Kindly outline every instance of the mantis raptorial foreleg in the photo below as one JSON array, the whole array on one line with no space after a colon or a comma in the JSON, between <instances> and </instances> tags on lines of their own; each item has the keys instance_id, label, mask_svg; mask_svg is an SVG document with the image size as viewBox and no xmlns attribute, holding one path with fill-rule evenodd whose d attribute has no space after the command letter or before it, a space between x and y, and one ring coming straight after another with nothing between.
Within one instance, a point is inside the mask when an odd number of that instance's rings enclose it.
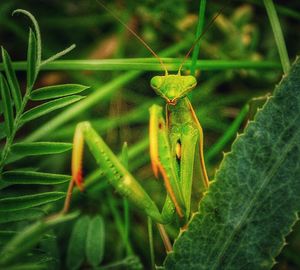
<instances>
[{"instance_id":1,"label":"mantis raptorial foreleg","mask_svg":"<svg viewBox=\"0 0 300 270\"><path fill-rule=\"evenodd\" d=\"M177 213L180 218L184 218L184 205L183 196L182 196L178 172L176 170L176 165L174 162L174 158L172 154L169 138L168 128L164 119L162 115L162 108L156 105L152 105L150 109L150 123L149 127L150 149L150 154L153 172L157 178L159 173L162 175L165 185L167 192L175 207Z\"/></svg>"},{"instance_id":2,"label":"mantis raptorial foreleg","mask_svg":"<svg viewBox=\"0 0 300 270\"><path fill-rule=\"evenodd\" d=\"M77 125L74 137L72 165L72 171L73 179L79 188L83 189L81 166L83 146L85 140L90 150L100 167L103 168L107 175L109 181L120 194L128 198L137 206L145 211L147 215L159 223L164 224L171 222L174 216L174 205L168 196L161 213L159 211L156 205L150 197L138 182L127 170L102 139L92 127L89 122L82 122Z\"/></svg>"},{"instance_id":3,"label":"mantis raptorial foreleg","mask_svg":"<svg viewBox=\"0 0 300 270\"><path fill-rule=\"evenodd\" d=\"M191 205L192 186L193 180L202 179L202 192L207 188L209 183L204 162L203 149L203 135L201 126L196 117L193 109L187 97L178 100L176 105L167 105L166 109L167 113L168 131L170 141L173 154L173 160L177 160L178 166L180 189L182 193L184 202L185 214L189 218ZM197 174L200 166L201 176Z\"/></svg>"}]
</instances>

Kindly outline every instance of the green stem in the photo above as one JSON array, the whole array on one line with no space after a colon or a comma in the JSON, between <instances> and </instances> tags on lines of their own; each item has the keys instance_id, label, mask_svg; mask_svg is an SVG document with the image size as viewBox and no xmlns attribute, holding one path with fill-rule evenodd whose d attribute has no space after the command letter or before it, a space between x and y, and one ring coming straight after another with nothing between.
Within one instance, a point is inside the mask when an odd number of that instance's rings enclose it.
<instances>
[{"instance_id":1,"label":"green stem","mask_svg":"<svg viewBox=\"0 0 300 270\"><path fill-rule=\"evenodd\" d=\"M121 219L119 211L116 206L113 197L111 196L111 192L108 192L108 200L111 211L113 215L116 226L121 236L126 248L126 251L131 255L135 254L133 252L133 250L131 244L129 241L126 241L126 236L123 224L122 223L122 219Z\"/></svg>"},{"instance_id":2,"label":"green stem","mask_svg":"<svg viewBox=\"0 0 300 270\"><path fill-rule=\"evenodd\" d=\"M40 70L42 48L41 50L41 37L40 33L39 26L33 15L29 12L25 10L21 9L16 9L18 10L14 10L12 14L21 13L25 15L30 19L33 24L35 29L35 33L37 41L36 46L37 46L36 51L36 73L34 78L32 82L26 84L26 89L20 108L17 110L13 125L13 129L11 135L7 138L2 154L0 164L0 173L2 172L5 165L5 162L10 152L11 146L12 145L17 131L20 126L20 120L28 101L30 97L30 94L34 85L35 81ZM25 62L25 69L28 70L28 64L30 60L30 36L29 36L27 56L27 62Z\"/></svg>"},{"instance_id":3,"label":"green stem","mask_svg":"<svg viewBox=\"0 0 300 270\"><path fill-rule=\"evenodd\" d=\"M200 36L202 33L204 25L205 17L206 0L200 0L199 13L198 18L198 22L196 32L195 40L197 40ZM200 43L200 41L195 45L192 56L191 73L193 75L195 75L196 65L197 60L199 55Z\"/></svg>"},{"instance_id":4,"label":"green stem","mask_svg":"<svg viewBox=\"0 0 300 270\"><path fill-rule=\"evenodd\" d=\"M300 18L300 12L296 10L283 5L277 4L276 3L276 7L279 14L284 16L299 20ZM251 3L259 6L263 6L263 2L262 4L261 0L249 0L246 2ZM239 1L244 3L244 0L239 0Z\"/></svg>"},{"instance_id":5,"label":"green stem","mask_svg":"<svg viewBox=\"0 0 300 270\"><path fill-rule=\"evenodd\" d=\"M124 74L120 76L116 79L109 82L98 89L97 89L90 95L86 98L79 102L69 107L63 112L42 126L30 135L25 139L26 142L35 141L43 136L52 132L71 119L83 113L82 112L99 103L101 99L117 91L123 86L138 77L143 71L129 71ZM175 53L186 47L189 40L185 40L169 48L159 55L165 56L170 55Z\"/></svg>"},{"instance_id":6,"label":"green stem","mask_svg":"<svg viewBox=\"0 0 300 270\"><path fill-rule=\"evenodd\" d=\"M151 265L151 269L155 269L155 255L154 251L153 236L153 232L152 219L149 217L147 217L148 231L149 244L150 252Z\"/></svg>"},{"instance_id":7,"label":"green stem","mask_svg":"<svg viewBox=\"0 0 300 270\"><path fill-rule=\"evenodd\" d=\"M23 112L24 112L27 102L28 102L30 93L32 89L32 87L28 88L27 88L24 96L19 110L17 111L16 116L14 120L13 129L11 134L7 139L4 148L2 152L0 164L0 172L1 174L5 165L6 160L9 154L16 134L18 129L20 126L20 120Z\"/></svg>"},{"instance_id":8,"label":"green stem","mask_svg":"<svg viewBox=\"0 0 300 270\"><path fill-rule=\"evenodd\" d=\"M287 74L290 68L290 63L283 35L279 20L274 4L272 0L264 0L265 7L270 21L274 36L275 40L278 50L283 70L284 73Z\"/></svg>"},{"instance_id":9,"label":"green stem","mask_svg":"<svg viewBox=\"0 0 300 270\"><path fill-rule=\"evenodd\" d=\"M41 68L41 70L79 70L110 71L114 70L139 71L139 72L146 71L162 71L161 66L155 58L134 58L130 59L110 59L88 60L59 60L45 64ZM208 70L244 69L276 69L280 68L280 64L278 62L270 61L260 61L238 60L197 60L195 64L195 69ZM177 71L183 59L173 58L162 58L162 60L165 64L169 72L170 71ZM26 62L21 61L19 62L14 62L13 66L15 70L26 70ZM189 68L192 64L191 60L187 60L184 65L185 68ZM0 71L3 70L3 64L0 64Z\"/></svg>"},{"instance_id":10,"label":"green stem","mask_svg":"<svg viewBox=\"0 0 300 270\"><path fill-rule=\"evenodd\" d=\"M233 137L237 132L241 124L245 118L249 110L249 107L247 103L242 109L239 114L235 119L233 122L220 139L209 149L205 155L205 158L207 162L212 159L212 158L223 150L225 146Z\"/></svg>"},{"instance_id":11,"label":"green stem","mask_svg":"<svg viewBox=\"0 0 300 270\"><path fill-rule=\"evenodd\" d=\"M127 198L123 198L123 202L124 216L124 241L125 243L129 242L129 238L130 224L130 217L129 206L129 202ZM125 244L126 250L126 255L129 256L133 254L129 253L132 251L128 248L127 244Z\"/></svg>"}]
</instances>

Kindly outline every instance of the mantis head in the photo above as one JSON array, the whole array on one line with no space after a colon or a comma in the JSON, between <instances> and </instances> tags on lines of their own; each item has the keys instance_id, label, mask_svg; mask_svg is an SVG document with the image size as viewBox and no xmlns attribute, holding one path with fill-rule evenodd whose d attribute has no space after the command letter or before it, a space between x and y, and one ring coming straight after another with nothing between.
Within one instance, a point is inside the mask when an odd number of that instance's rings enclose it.
<instances>
[{"instance_id":1,"label":"mantis head","mask_svg":"<svg viewBox=\"0 0 300 270\"><path fill-rule=\"evenodd\" d=\"M154 89L157 94L165 99L168 104L172 105L176 105L177 101L178 100L186 96L188 92L189 92L196 86L197 82L195 77L190 75L182 76L179 74L175 75L156 76L152 78L150 83L152 88Z\"/></svg>"}]
</instances>

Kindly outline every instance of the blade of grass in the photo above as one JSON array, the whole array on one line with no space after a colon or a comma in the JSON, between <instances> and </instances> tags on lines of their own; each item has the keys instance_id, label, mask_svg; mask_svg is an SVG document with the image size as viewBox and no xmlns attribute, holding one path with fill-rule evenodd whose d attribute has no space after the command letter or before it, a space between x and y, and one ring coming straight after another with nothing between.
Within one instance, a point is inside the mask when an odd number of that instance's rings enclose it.
<instances>
[{"instance_id":1,"label":"blade of grass","mask_svg":"<svg viewBox=\"0 0 300 270\"><path fill-rule=\"evenodd\" d=\"M161 67L155 58L131 58L127 59L102 59L94 60L96 59L82 60L59 60L43 65L41 69L44 70L77 70L110 71L114 70L118 71L122 70L131 71L129 70L140 71L161 71ZM197 60L195 68L203 70L215 70L238 69L280 69L280 63L272 61L261 61L239 60ZM182 61L180 58L162 58L166 66L169 71L177 71ZM17 70L26 70L26 63L21 61L19 62L14 62L13 67ZM191 65L191 61L187 60L183 66L188 69ZM0 64L0 70L3 70L3 64Z\"/></svg>"},{"instance_id":2,"label":"blade of grass","mask_svg":"<svg viewBox=\"0 0 300 270\"><path fill-rule=\"evenodd\" d=\"M198 18L198 22L196 32L195 40L197 40L200 36L203 30L205 18L205 12L206 4L206 0L200 0L199 13ZM193 75L195 75L196 65L197 60L199 55L200 43L200 41L195 45L192 55L191 69L190 67L191 73Z\"/></svg>"},{"instance_id":3,"label":"blade of grass","mask_svg":"<svg viewBox=\"0 0 300 270\"><path fill-rule=\"evenodd\" d=\"M283 71L286 75L287 74L290 68L290 63L283 35L278 16L276 11L275 6L272 0L264 0L264 4L269 18L274 35L274 36L278 50L281 62Z\"/></svg>"},{"instance_id":4,"label":"blade of grass","mask_svg":"<svg viewBox=\"0 0 300 270\"><path fill-rule=\"evenodd\" d=\"M233 122L223 135L218 140L214 145L212 145L205 155L205 158L207 162L208 162L219 153L223 150L225 146L233 137L237 132L243 121L247 115L247 114L249 110L249 106L245 105L241 110L239 114L234 120Z\"/></svg>"}]
</instances>

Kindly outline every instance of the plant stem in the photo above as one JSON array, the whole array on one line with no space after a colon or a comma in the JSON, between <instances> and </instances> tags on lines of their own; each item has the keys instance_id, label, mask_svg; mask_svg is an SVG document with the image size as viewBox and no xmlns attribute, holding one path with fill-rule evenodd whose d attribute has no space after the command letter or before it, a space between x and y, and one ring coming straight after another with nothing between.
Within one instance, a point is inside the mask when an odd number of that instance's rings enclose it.
<instances>
[{"instance_id":1,"label":"plant stem","mask_svg":"<svg viewBox=\"0 0 300 270\"><path fill-rule=\"evenodd\" d=\"M197 40L200 36L203 30L204 24L205 18L204 20L206 4L206 0L200 0L200 5L199 9L198 22L196 32L195 40ZM197 60L199 55L200 43L200 41L195 45L192 56L191 70L191 74L194 75L195 75L196 65Z\"/></svg>"},{"instance_id":2,"label":"plant stem","mask_svg":"<svg viewBox=\"0 0 300 270\"><path fill-rule=\"evenodd\" d=\"M120 216L119 210L118 210L112 197L110 192L108 192L108 202L114 219L115 223L120 235L126 248L126 251L131 255L135 254L134 253L130 242L128 241L126 241L126 237L124 233L124 228L121 217Z\"/></svg>"},{"instance_id":3,"label":"plant stem","mask_svg":"<svg viewBox=\"0 0 300 270\"><path fill-rule=\"evenodd\" d=\"M127 59L115 59L81 60L59 60L45 64L40 68L43 70L77 70L110 71L114 70L138 71L140 72L145 71L161 71L161 67L155 58L131 58ZM280 63L273 61L260 61L238 60L197 60L195 64L195 69L208 70L242 69L276 69L280 68ZM182 61L180 58L162 58L169 71L177 71ZM20 61L22 62L14 62L13 66L15 70L26 70L26 62ZM191 64L191 60L187 60L184 65L185 68L189 68ZM0 70L3 70L3 64L0 64Z\"/></svg>"},{"instance_id":4,"label":"plant stem","mask_svg":"<svg viewBox=\"0 0 300 270\"><path fill-rule=\"evenodd\" d=\"M5 165L6 160L10 152L11 147L13 143L16 133L20 125L20 119L23 112L29 99L29 94L31 90L31 88L27 88L20 108L18 112L17 110L16 116L14 120L13 129L11 134L7 139L1 156L0 167L0 172L1 174Z\"/></svg>"},{"instance_id":5,"label":"plant stem","mask_svg":"<svg viewBox=\"0 0 300 270\"><path fill-rule=\"evenodd\" d=\"M173 250L172 245L165 229L163 225L158 223L157 222L157 226L162 239L167 253L171 252Z\"/></svg>"},{"instance_id":6,"label":"plant stem","mask_svg":"<svg viewBox=\"0 0 300 270\"><path fill-rule=\"evenodd\" d=\"M217 142L213 145L211 147L207 152L205 155L205 158L207 162L212 159L215 155L219 153L223 150L225 145L230 141L237 132L242 122L245 118L246 117L249 110L249 107L247 103L241 110L239 114L223 135L221 138L219 138Z\"/></svg>"},{"instance_id":7,"label":"plant stem","mask_svg":"<svg viewBox=\"0 0 300 270\"><path fill-rule=\"evenodd\" d=\"M96 104L100 102L100 100L109 95L114 93L127 83L128 83L138 77L143 71L129 71L114 80L109 82L98 89L95 89L94 93L93 93L86 98L79 102L71 106L63 112L42 126L30 135L24 140L27 142L36 140L53 131L71 119L75 117ZM167 56L179 51L184 48L185 48L189 40L185 40L163 51L160 55Z\"/></svg>"},{"instance_id":8,"label":"plant stem","mask_svg":"<svg viewBox=\"0 0 300 270\"><path fill-rule=\"evenodd\" d=\"M287 74L290 68L290 63L283 35L279 20L274 4L272 0L264 0L265 7L270 21L274 36L275 40L278 50L283 70L284 73Z\"/></svg>"},{"instance_id":9,"label":"plant stem","mask_svg":"<svg viewBox=\"0 0 300 270\"><path fill-rule=\"evenodd\" d=\"M64 205L62 210L62 214L66 214L69 210L71 202L72 195L74 186L74 182L72 178L69 183L69 184L65 200Z\"/></svg>"},{"instance_id":10,"label":"plant stem","mask_svg":"<svg viewBox=\"0 0 300 270\"><path fill-rule=\"evenodd\" d=\"M152 219L149 217L147 217L148 233L149 244L150 252L151 265L151 269L155 269L155 257L153 241L153 232Z\"/></svg>"}]
</instances>

